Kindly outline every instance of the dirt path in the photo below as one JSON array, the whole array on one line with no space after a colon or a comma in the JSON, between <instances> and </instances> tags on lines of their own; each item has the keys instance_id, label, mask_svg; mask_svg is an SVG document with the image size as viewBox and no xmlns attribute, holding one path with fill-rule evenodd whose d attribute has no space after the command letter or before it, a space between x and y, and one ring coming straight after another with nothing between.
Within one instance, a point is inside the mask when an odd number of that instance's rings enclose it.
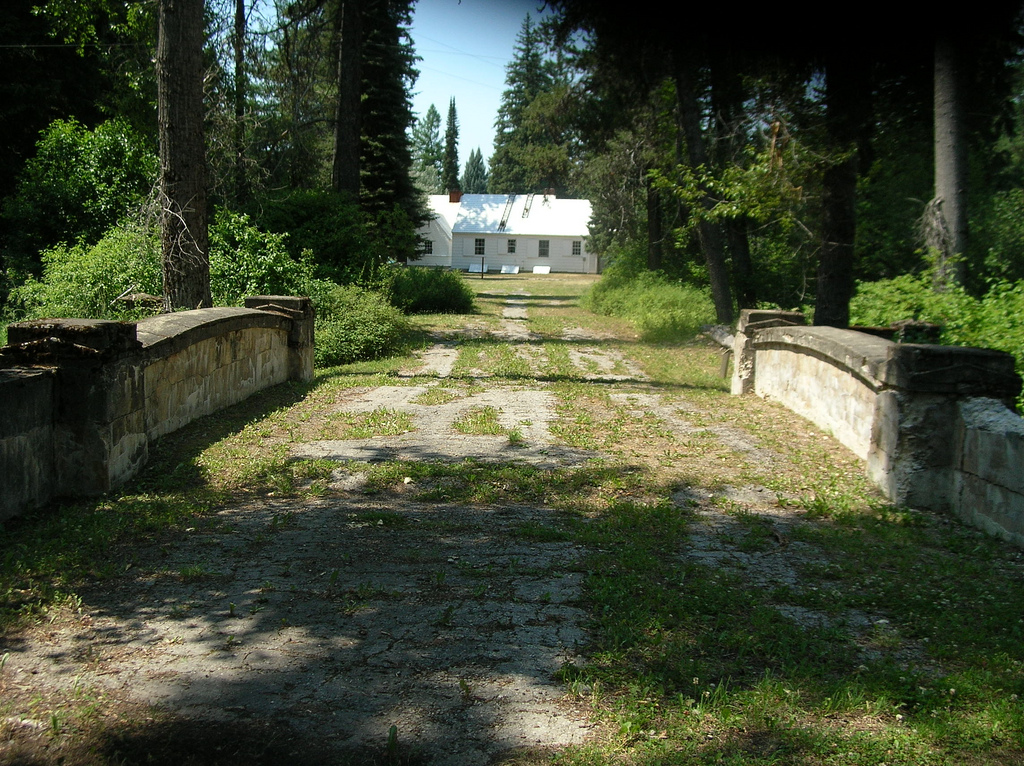
<instances>
[{"instance_id":1,"label":"dirt path","mask_svg":"<svg viewBox=\"0 0 1024 766\"><path fill-rule=\"evenodd\" d=\"M582 607L585 548L546 533L554 512L537 504L481 506L366 496L366 475L346 461L513 461L550 469L581 464L600 453L567 446L551 433L559 405L551 386L534 379L517 386L480 376L469 391L451 392L448 381L458 361L460 341L452 335L421 354L417 364L399 374L425 383L341 389L329 414L401 413L412 425L402 433L358 439L313 439L292 445L291 458L338 461L328 496L310 500L272 498L231 505L177 539L137 551L133 570L113 582L81 591L82 607L49 625L25 632L7 646L6 689L75 695L86 689L99 700L121 702L118 715L155 706L181 720L212 726L208 748L226 747L223 732L250 732L262 744L250 762L403 762L474 765L521 759L587 740L596 730L595 718L556 681L562 665L583 662L588 642L586 611ZM569 360L580 380L607 383L608 401L636 420L654 416L680 441L704 437L763 462L774 458L739 428L699 425L700 411L664 401L659 392L634 389L645 377L633 358L602 346L598 335L572 327ZM712 509L712 492L676 497L678 504L704 507L691 555L704 562L750 570L767 580L792 576L774 553L746 554L720 541L742 533L720 534L725 517ZM510 294L489 338L515 346L518 360L535 372L546 362L528 326L528 294ZM774 508L777 496L755 487L718 490L718 496L753 507ZM464 433L455 426L467 415L495 412L497 434ZM24 717L7 722L14 732L54 725ZM145 740L109 744L116 752L145 752ZM779 512L777 535L795 521ZM465 337L488 338L478 325Z\"/></svg>"}]
</instances>

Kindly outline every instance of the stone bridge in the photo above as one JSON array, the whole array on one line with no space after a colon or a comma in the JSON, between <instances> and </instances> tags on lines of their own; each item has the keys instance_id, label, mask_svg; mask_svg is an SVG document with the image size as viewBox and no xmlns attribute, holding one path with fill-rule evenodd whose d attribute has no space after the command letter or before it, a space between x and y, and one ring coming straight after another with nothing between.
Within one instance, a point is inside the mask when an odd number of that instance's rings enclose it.
<instances>
[{"instance_id":1,"label":"stone bridge","mask_svg":"<svg viewBox=\"0 0 1024 766\"><path fill-rule=\"evenodd\" d=\"M966 522L1024 547L1024 422L1012 408L1022 386L1011 355L993 350L924 344L897 343L869 334L836 328L803 326L803 316L794 312L744 311L734 341L733 394L753 393L776 400L828 431L865 462L869 477L891 501L903 506L954 513Z\"/></svg>"}]
</instances>

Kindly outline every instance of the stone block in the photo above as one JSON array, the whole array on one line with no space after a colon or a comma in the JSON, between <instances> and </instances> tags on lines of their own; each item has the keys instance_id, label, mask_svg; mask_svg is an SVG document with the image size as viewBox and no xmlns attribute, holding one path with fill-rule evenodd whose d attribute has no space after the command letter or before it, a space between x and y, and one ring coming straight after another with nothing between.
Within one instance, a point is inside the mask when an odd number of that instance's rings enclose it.
<instances>
[{"instance_id":1,"label":"stone block","mask_svg":"<svg viewBox=\"0 0 1024 766\"><path fill-rule=\"evenodd\" d=\"M965 522L1024 548L1024 495L984 480L971 474L960 472L957 477L957 496L956 513Z\"/></svg>"},{"instance_id":2,"label":"stone block","mask_svg":"<svg viewBox=\"0 0 1024 766\"><path fill-rule=\"evenodd\" d=\"M972 398L959 403L959 418L961 425L958 466L961 470L1014 492L1024 494L1024 420L998 400L987 398Z\"/></svg>"},{"instance_id":3,"label":"stone block","mask_svg":"<svg viewBox=\"0 0 1024 766\"><path fill-rule=\"evenodd\" d=\"M893 344L888 350L886 361L879 369L878 377L885 385L909 391L948 394L960 396L997 398L1006 401L1013 401L1021 391L1021 381L1014 368L1014 358L1008 353L986 349L919 344Z\"/></svg>"},{"instance_id":4,"label":"stone block","mask_svg":"<svg viewBox=\"0 0 1024 766\"><path fill-rule=\"evenodd\" d=\"M20 345L52 338L56 338L70 345L93 350L106 357L122 354L140 349L142 345L137 340L136 324L103 320L77 319L46 319L14 323L8 326L8 345Z\"/></svg>"},{"instance_id":5,"label":"stone block","mask_svg":"<svg viewBox=\"0 0 1024 766\"><path fill-rule=\"evenodd\" d=\"M27 509L41 506L50 499L53 491L53 458L54 452L52 419L55 376L53 369L0 369L0 394L5 404L0 410L0 522Z\"/></svg>"},{"instance_id":6,"label":"stone block","mask_svg":"<svg viewBox=\"0 0 1024 766\"><path fill-rule=\"evenodd\" d=\"M758 325L763 327L772 326L795 325L803 325L807 322L803 312L774 310L750 309L742 309L740 315L737 326L737 332L746 332L749 325Z\"/></svg>"}]
</instances>

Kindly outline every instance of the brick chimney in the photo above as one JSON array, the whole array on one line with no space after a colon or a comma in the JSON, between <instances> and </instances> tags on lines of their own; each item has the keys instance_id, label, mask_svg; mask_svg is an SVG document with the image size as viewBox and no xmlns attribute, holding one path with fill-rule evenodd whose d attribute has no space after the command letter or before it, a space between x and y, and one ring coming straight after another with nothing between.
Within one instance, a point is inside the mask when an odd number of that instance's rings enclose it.
<instances>
[{"instance_id":1,"label":"brick chimney","mask_svg":"<svg viewBox=\"0 0 1024 766\"><path fill-rule=\"evenodd\" d=\"M462 191L458 189L449 190L449 199L450 203L460 203L463 195Z\"/></svg>"}]
</instances>

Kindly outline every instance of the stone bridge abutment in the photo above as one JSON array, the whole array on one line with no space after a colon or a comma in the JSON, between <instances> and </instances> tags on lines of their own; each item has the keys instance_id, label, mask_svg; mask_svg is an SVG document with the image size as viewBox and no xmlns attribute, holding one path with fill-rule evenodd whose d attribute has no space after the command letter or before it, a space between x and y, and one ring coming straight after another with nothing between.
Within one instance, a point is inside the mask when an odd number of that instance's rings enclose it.
<instances>
[{"instance_id":1,"label":"stone bridge abutment","mask_svg":"<svg viewBox=\"0 0 1024 766\"><path fill-rule=\"evenodd\" d=\"M131 477L147 462L150 442L203 416L239 402L261 389L290 380L309 381L313 376L313 312L309 299L286 296L260 296L246 299L245 308L213 308L159 315L135 323L73 319L36 320L9 325L8 344L0 352L0 521L62 496L103 494Z\"/></svg>"},{"instance_id":2,"label":"stone bridge abutment","mask_svg":"<svg viewBox=\"0 0 1024 766\"><path fill-rule=\"evenodd\" d=\"M743 311L734 341L733 394L752 393L774 399L828 431L865 462L869 477L891 501L900 505L953 513L967 522L1024 547L1024 420L1012 409L1022 386L1010 354L984 349L895 342L853 330L806 326L799 312Z\"/></svg>"}]
</instances>

